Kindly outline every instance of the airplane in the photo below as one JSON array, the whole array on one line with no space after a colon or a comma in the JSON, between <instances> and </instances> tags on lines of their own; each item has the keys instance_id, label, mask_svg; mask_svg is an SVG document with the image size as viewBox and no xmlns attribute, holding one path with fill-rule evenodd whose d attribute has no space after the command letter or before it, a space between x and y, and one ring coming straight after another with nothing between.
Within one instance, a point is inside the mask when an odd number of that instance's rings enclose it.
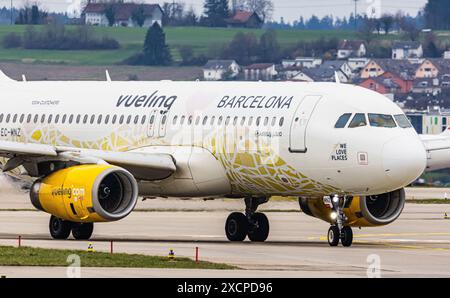
<instances>
[{"instance_id":1,"label":"airplane","mask_svg":"<svg viewBox=\"0 0 450 298\"><path fill-rule=\"evenodd\" d=\"M0 162L3 173L31 183L30 200L35 208L50 214L49 231L53 239L67 239L71 234L76 239L91 239L95 222L117 221L129 215L135 207L139 197L222 198L241 199L245 201L245 212L232 212L224 223L227 240L263 242L268 238L270 227L267 216L257 210L259 206L269 201L272 196L294 196L299 198L299 207L304 213L330 223L327 238L330 246L351 246L353 242L353 227L375 227L390 224L398 218L405 204L405 188L425 171L449 166L449 136L418 136L402 110L386 97L370 90L352 85L331 83L261 82L136 82L102 81L15 81L0 72L0 86L3 91L3 102L0 114Z\"/></svg>"}]
</instances>

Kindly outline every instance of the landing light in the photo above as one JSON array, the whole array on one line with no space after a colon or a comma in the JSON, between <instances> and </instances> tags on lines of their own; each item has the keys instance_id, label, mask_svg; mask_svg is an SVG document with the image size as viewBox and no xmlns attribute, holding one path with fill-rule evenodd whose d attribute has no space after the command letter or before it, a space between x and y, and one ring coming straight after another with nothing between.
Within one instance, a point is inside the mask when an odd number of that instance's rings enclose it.
<instances>
[{"instance_id":1,"label":"landing light","mask_svg":"<svg viewBox=\"0 0 450 298\"><path fill-rule=\"evenodd\" d=\"M337 218L337 213L336 212L332 212L330 215L330 216L332 220L336 220Z\"/></svg>"}]
</instances>

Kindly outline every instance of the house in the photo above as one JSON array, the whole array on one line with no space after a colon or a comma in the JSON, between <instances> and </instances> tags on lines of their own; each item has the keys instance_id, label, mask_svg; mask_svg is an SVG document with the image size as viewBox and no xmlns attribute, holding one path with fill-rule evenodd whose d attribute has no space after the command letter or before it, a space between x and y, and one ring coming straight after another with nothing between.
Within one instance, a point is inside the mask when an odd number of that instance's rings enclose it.
<instances>
[{"instance_id":1,"label":"house","mask_svg":"<svg viewBox=\"0 0 450 298\"><path fill-rule=\"evenodd\" d=\"M234 14L234 15L229 18L225 20L226 23L229 28L261 28L263 25L263 21L256 12L251 12L247 11L237 10Z\"/></svg>"},{"instance_id":2,"label":"house","mask_svg":"<svg viewBox=\"0 0 450 298\"><path fill-rule=\"evenodd\" d=\"M366 48L365 42L360 40L344 40L339 43L337 51L337 58L340 59L346 59L352 57L364 57L366 54L367 49Z\"/></svg>"},{"instance_id":3,"label":"house","mask_svg":"<svg viewBox=\"0 0 450 298\"><path fill-rule=\"evenodd\" d=\"M378 59L370 59L366 66L362 70L360 74L360 79L366 79L372 77L377 77L382 75L387 72L389 72L405 80L412 80L415 76L417 65L412 64L407 60Z\"/></svg>"},{"instance_id":4,"label":"house","mask_svg":"<svg viewBox=\"0 0 450 298\"><path fill-rule=\"evenodd\" d=\"M336 81L335 72L333 69L329 68L323 68L319 67L321 68L316 68L304 69L291 78L292 81L311 82L334 82ZM343 76L342 72L340 76Z\"/></svg>"},{"instance_id":5,"label":"house","mask_svg":"<svg viewBox=\"0 0 450 298\"><path fill-rule=\"evenodd\" d=\"M379 77L375 77L369 78L359 83L358 85L365 88L370 89L379 93L384 94L394 94L399 93L401 88L393 79L387 78L381 76Z\"/></svg>"},{"instance_id":6,"label":"house","mask_svg":"<svg viewBox=\"0 0 450 298\"><path fill-rule=\"evenodd\" d=\"M338 73L341 82L347 82L352 78L353 74L353 70L352 70L347 62L342 60L328 60L323 63L320 67L321 68L328 68L333 70Z\"/></svg>"},{"instance_id":7,"label":"house","mask_svg":"<svg viewBox=\"0 0 450 298\"><path fill-rule=\"evenodd\" d=\"M450 74L450 60L437 58L438 59L425 59L420 65L417 69L415 75L416 78L437 78L439 75Z\"/></svg>"},{"instance_id":8,"label":"house","mask_svg":"<svg viewBox=\"0 0 450 298\"><path fill-rule=\"evenodd\" d=\"M431 94L436 95L440 93L442 89L441 90L440 80L437 78L418 78L414 80L413 85L412 92L415 93L420 93Z\"/></svg>"},{"instance_id":9,"label":"house","mask_svg":"<svg viewBox=\"0 0 450 298\"><path fill-rule=\"evenodd\" d=\"M347 60L347 63L352 70L353 73L355 74L359 74L364 67L366 66L369 61L369 59L364 57L359 57L361 58L356 57L352 57Z\"/></svg>"},{"instance_id":10,"label":"house","mask_svg":"<svg viewBox=\"0 0 450 298\"><path fill-rule=\"evenodd\" d=\"M253 64L245 67L244 70L244 74L245 80L250 81L260 81L258 80L267 81L272 80L276 77L278 73L275 67L275 64L271 63L260 63L256 64Z\"/></svg>"},{"instance_id":11,"label":"house","mask_svg":"<svg viewBox=\"0 0 450 298\"><path fill-rule=\"evenodd\" d=\"M423 48L420 42L416 41L397 41L393 43L392 52L392 59L400 60L404 59L413 58L419 58L423 57Z\"/></svg>"},{"instance_id":12,"label":"house","mask_svg":"<svg viewBox=\"0 0 450 298\"><path fill-rule=\"evenodd\" d=\"M308 68L319 67L322 63L323 60L321 58L307 57L298 57L294 59L286 59L282 60L282 66L283 68L294 67L299 67Z\"/></svg>"},{"instance_id":13,"label":"house","mask_svg":"<svg viewBox=\"0 0 450 298\"><path fill-rule=\"evenodd\" d=\"M240 67L235 60L209 60L203 68L204 79L210 81L214 81L228 79L236 78L240 71Z\"/></svg>"},{"instance_id":14,"label":"house","mask_svg":"<svg viewBox=\"0 0 450 298\"><path fill-rule=\"evenodd\" d=\"M134 27L139 25L133 20L133 14L142 8L145 18L143 26L145 27L149 27L156 23L162 26L162 22L163 12L161 8L158 4L148 4L126 3L116 3L112 4L100 3L88 3L83 11L84 18L87 25L105 26L109 26L109 22L106 16L107 9L111 6L115 14L115 19L114 26Z\"/></svg>"},{"instance_id":15,"label":"house","mask_svg":"<svg viewBox=\"0 0 450 298\"><path fill-rule=\"evenodd\" d=\"M450 59L450 50L448 50L444 52L443 57L445 59Z\"/></svg>"}]
</instances>

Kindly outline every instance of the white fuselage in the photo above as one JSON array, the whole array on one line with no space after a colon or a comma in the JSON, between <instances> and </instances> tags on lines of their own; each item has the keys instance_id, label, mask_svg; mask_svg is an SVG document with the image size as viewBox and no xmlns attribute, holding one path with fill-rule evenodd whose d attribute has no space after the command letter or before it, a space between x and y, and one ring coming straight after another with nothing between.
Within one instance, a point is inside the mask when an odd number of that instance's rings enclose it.
<instances>
[{"instance_id":1,"label":"white fuselage","mask_svg":"<svg viewBox=\"0 0 450 298\"><path fill-rule=\"evenodd\" d=\"M5 140L114 151L133 151L151 153L170 153L176 161L177 171L171 177L158 181L140 181L140 194L187 197L196 196L287 195L318 197L335 193L359 195L385 193L404 187L422 174L426 163L425 148L413 128L391 128L370 126L367 114L404 115L400 108L383 96L360 87L330 83L255 82L2 82L3 94L0 121L0 139ZM352 113L349 123L357 112L366 116L367 125L353 128L335 128L336 121L345 113Z\"/></svg>"}]
</instances>

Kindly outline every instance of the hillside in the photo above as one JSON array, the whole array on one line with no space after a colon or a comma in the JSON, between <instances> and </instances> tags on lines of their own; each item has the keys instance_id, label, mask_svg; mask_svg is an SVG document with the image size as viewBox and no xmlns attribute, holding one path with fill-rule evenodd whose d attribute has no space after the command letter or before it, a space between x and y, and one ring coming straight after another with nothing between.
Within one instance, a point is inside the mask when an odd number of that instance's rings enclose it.
<instances>
[{"instance_id":1,"label":"hillside","mask_svg":"<svg viewBox=\"0 0 450 298\"><path fill-rule=\"evenodd\" d=\"M105 36L111 37L120 42L121 48L117 50L93 51L60 51L13 49L5 49L0 46L0 61L12 61L73 64L82 65L108 65L115 64L135 53L141 50L146 31L144 28L104 27L92 27L94 34L100 37ZM192 46L197 53L206 53L211 45L220 46L230 41L236 33L240 31L247 32L252 32L259 37L265 30L253 29L239 29L217 28L193 27L168 27L163 30L165 30L168 43L171 47L174 58L179 60L179 54L177 48L185 45ZM302 30L278 30L278 40L283 47L295 44L300 41L307 41L316 40L322 38L357 39L358 35L352 31L340 31L336 30L324 31ZM27 26L17 25L15 26L0 26L0 40L7 34L11 32L22 34ZM438 36L442 39L450 41L450 34L447 32L439 32ZM399 39L398 35L390 35L386 37L381 35L378 39Z\"/></svg>"}]
</instances>

